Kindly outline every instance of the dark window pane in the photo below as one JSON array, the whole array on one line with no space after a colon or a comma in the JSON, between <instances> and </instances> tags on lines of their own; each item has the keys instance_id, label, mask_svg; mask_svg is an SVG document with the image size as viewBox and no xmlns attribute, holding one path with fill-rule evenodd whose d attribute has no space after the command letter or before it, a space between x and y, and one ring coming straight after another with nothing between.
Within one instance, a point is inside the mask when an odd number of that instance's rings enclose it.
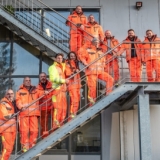
<instances>
[{"instance_id":1,"label":"dark window pane","mask_svg":"<svg viewBox=\"0 0 160 160\"><path fill-rule=\"evenodd\" d=\"M53 64L53 60L44 54L42 56L42 72L46 72L44 73L48 74L48 70L49 66Z\"/></svg>"},{"instance_id":2,"label":"dark window pane","mask_svg":"<svg viewBox=\"0 0 160 160\"><path fill-rule=\"evenodd\" d=\"M88 123L79 129L74 133L72 135L72 152L99 152L101 151L100 147L101 143L100 140L100 116L98 116Z\"/></svg>"},{"instance_id":3,"label":"dark window pane","mask_svg":"<svg viewBox=\"0 0 160 160\"><path fill-rule=\"evenodd\" d=\"M10 87L9 78L2 77L4 78L0 78L0 99L4 97L6 90L10 88L9 85Z\"/></svg>"},{"instance_id":4,"label":"dark window pane","mask_svg":"<svg viewBox=\"0 0 160 160\"><path fill-rule=\"evenodd\" d=\"M13 59L14 65L13 75L38 75L39 73L39 51L35 51L37 50L31 46L30 46L26 43L23 44L19 43L21 44L14 43L13 48L13 56L17 58Z\"/></svg>"},{"instance_id":5,"label":"dark window pane","mask_svg":"<svg viewBox=\"0 0 160 160\"><path fill-rule=\"evenodd\" d=\"M11 47L10 43L6 42L1 42L0 45L0 73L1 77L3 75L7 76L5 75L9 75L10 61L10 47L11 49L10 45Z\"/></svg>"}]
</instances>

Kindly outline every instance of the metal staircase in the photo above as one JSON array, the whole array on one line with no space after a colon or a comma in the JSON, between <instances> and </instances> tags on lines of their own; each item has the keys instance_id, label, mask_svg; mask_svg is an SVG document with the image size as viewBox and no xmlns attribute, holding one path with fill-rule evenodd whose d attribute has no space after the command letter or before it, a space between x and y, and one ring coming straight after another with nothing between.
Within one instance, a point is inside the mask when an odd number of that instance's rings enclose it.
<instances>
[{"instance_id":1,"label":"metal staircase","mask_svg":"<svg viewBox=\"0 0 160 160\"><path fill-rule=\"evenodd\" d=\"M30 1L32 0L1 0L0 3L0 23L17 35L29 43L34 46L42 52L51 57L53 57L55 53L60 52L68 53L69 51L69 27L66 26L65 21L66 23L66 18L61 15L57 12L51 8L49 8L40 1L38 0ZM48 11L51 11L55 14L52 14Z\"/></svg>"},{"instance_id":2,"label":"metal staircase","mask_svg":"<svg viewBox=\"0 0 160 160\"><path fill-rule=\"evenodd\" d=\"M16 158L18 160L30 160L37 157L41 155L48 150L61 141L80 127L84 126L83 125L91 120L99 114L107 107L113 102L120 97L129 91L134 91L138 86L138 84L127 83L120 86L120 87L116 89L110 94L109 95L102 98L94 105L92 107L88 108L80 114L78 115L73 119L67 123L65 124L57 130L44 139L37 143L35 146L25 153Z\"/></svg>"}]
</instances>

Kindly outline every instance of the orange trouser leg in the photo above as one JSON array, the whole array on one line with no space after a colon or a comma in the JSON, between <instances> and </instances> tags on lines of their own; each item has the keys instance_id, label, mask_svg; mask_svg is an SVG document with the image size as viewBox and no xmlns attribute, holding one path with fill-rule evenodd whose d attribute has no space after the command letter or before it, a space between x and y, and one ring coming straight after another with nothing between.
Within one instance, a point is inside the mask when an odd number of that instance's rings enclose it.
<instances>
[{"instance_id":1,"label":"orange trouser leg","mask_svg":"<svg viewBox=\"0 0 160 160\"><path fill-rule=\"evenodd\" d=\"M67 109L66 93L61 91L59 93L53 96L52 95L53 106L54 110L53 108L53 127L54 129L60 126L58 125L60 124L58 124L54 122L62 123L66 117Z\"/></svg>"},{"instance_id":2,"label":"orange trouser leg","mask_svg":"<svg viewBox=\"0 0 160 160\"><path fill-rule=\"evenodd\" d=\"M30 116L29 119L29 123L30 133L29 142L29 146L30 148L34 146L36 143L38 135L38 117L36 116Z\"/></svg>"},{"instance_id":3,"label":"orange trouser leg","mask_svg":"<svg viewBox=\"0 0 160 160\"><path fill-rule=\"evenodd\" d=\"M51 114L52 110L53 109L48 109L46 110L41 110L41 135L43 135L43 138L47 136L49 135L45 133L47 132L45 131L48 131L48 119Z\"/></svg>"},{"instance_id":4,"label":"orange trouser leg","mask_svg":"<svg viewBox=\"0 0 160 160\"><path fill-rule=\"evenodd\" d=\"M97 75L87 75L87 79L88 91L88 99L91 104L93 104L96 100L96 87L97 79Z\"/></svg>"},{"instance_id":5,"label":"orange trouser leg","mask_svg":"<svg viewBox=\"0 0 160 160\"><path fill-rule=\"evenodd\" d=\"M132 82L140 82L141 80L142 68L142 64L140 59L139 61L137 57L134 58L131 58L128 63L129 67L130 74L130 78Z\"/></svg>"},{"instance_id":6,"label":"orange trouser leg","mask_svg":"<svg viewBox=\"0 0 160 160\"><path fill-rule=\"evenodd\" d=\"M110 73L108 74L113 75L114 79L114 80L116 83L119 79L119 67L118 60L116 57L115 59L111 61L105 65L105 72ZM109 61L112 57L112 55L107 55L107 60ZM113 71L113 74L112 73Z\"/></svg>"},{"instance_id":7,"label":"orange trouser leg","mask_svg":"<svg viewBox=\"0 0 160 160\"><path fill-rule=\"evenodd\" d=\"M154 69L152 60L148 60L146 63L146 69L148 82L154 82L155 80L153 76L153 73Z\"/></svg>"},{"instance_id":8,"label":"orange trouser leg","mask_svg":"<svg viewBox=\"0 0 160 160\"><path fill-rule=\"evenodd\" d=\"M160 82L160 60L159 59L155 59L154 61L153 59L153 64L156 74L155 82L156 80L156 82Z\"/></svg>"},{"instance_id":9,"label":"orange trouser leg","mask_svg":"<svg viewBox=\"0 0 160 160\"><path fill-rule=\"evenodd\" d=\"M104 72L99 74L98 73L98 78L106 82L106 95L110 93L111 91L112 93L114 80L108 73Z\"/></svg>"},{"instance_id":10,"label":"orange trouser leg","mask_svg":"<svg viewBox=\"0 0 160 160\"><path fill-rule=\"evenodd\" d=\"M70 114L76 114L78 110L79 106L80 96L80 89L78 88L74 88L76 89L72 89L69 91L70 99Z\"/></svg>"},{"instance_id":11,"label":"orange trouser leg","mask_svg":"<svg viewBox=\"0 0 160 160\"><path fill-rule=\"evenodd\" d=\"M82 34L78 34L74 33L76 34L72 33L74 34L70 34L70 51L74 51L76 54L78 50L78 48L79 50L82 45Z\"/></svg>"},{"instance_id":12,"label":"orange trouser leg","mask_svg":"<svg viewBox=\"0 0 160 160\"><path fill-rule=\"evenodd\" d=\"M29 149L29 136L28 138L29 130L29 117L25 116L27 117L20 117L20 139L21 137L20 141L23 148Z\"/></svg>"},{"instance_id":13,"label":"orange trouser leg","mask_svg":"<svg viewBox=\"0 0 160 160\"><path fill-rule=\"evenodd\" d=\"M12 152L15 140L16 134L16 132L5 132L3 133L2 134L2 143L3 147L1 160L9 160L10 155Z\"/></svg>"}]
</instances>

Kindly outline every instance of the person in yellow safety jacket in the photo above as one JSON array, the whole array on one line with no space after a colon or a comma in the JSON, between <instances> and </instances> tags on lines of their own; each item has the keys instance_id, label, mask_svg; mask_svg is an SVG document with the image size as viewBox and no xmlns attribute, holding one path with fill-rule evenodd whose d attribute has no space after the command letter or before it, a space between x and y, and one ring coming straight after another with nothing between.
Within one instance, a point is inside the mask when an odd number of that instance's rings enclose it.
<instances>
[{"instance_id":1,"label":"person in yellow safety jacket","mask_svg":"<svg viewBox=\"0 0 160 160\"><path fill-rule=\"evenodd\" d=\"M8 160L12 152L15 140L16 134L16 120L14 116L12 119L12 117L15 112L13 103L14 99L14 94L13 90L9 89L6 93L4 98L0 101L0 134L2 138L2 144L3 146L2 155L0 159L1 160Z\"/></svg>"},{"instance_id":2,"label":"person in yellow safety jacket","mask_svg":"<svg viewBox=\"0 0 160 160\"><path fill-rule=\"evenodd\" d=\"M70 83L69 82L69 80L65 78L65 63L61 63L63 62L63 55L62 53L58 53L55 58L56 61L50 66L48 70L49 74L49 79L52 83L52 88L56 89L52 97L53 107L53 130L57 129L62 124L66 117L67 109L66 92L66 84Z\"/></svg>"},{"instance_id":3,"label":"person in yellow safety jacket","mask_svg":"<svg viewBox=\"0 0 160 160\"><path fill-rule=\"evenodd\" d=\"M92 14L88 16L88 22L85 26L84 24L84 30L87 32L84 32L84 41L85 45L87 42L88 46L88 47L92 44L91 42L93 38L97 38L101 41L103 41L104 37L104 33L102 28L101 25L98 24L95 20L94 16Z\"/></svg>"}]
</instances>

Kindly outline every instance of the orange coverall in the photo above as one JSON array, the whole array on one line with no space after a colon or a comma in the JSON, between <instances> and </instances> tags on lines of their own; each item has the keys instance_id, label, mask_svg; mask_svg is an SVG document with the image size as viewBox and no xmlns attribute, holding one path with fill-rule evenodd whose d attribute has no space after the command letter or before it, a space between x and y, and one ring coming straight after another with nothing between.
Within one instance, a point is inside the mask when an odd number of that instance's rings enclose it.
<instances>
[{"instance_id":1,"label":"orange coverall","mask_svg":"<svg viewBox=\"0 0 160 160\"><path fill-rule=\"evenodd\" d=\"M134 44L136 55L135 57L132 57L131 52L131 47L132 49L131 45L132 45L131 43L125 44L125 43L121 45L121 48L119 52L118 51L118 55L121 55L125 50L126 52L126 60L128 64L130 74L130 78L132 82L141 82L142 68L142 53L141 55L142 43L141 45L140 43ZM141 40L136 36L135 35L134 42L141 42ZM127 42L131 42L131 41L128 37L123 41Z\"/></svg>"},{"instance_id":2,"label":"orange coverall","mask_svg":"<svg viewBox=\"0 0 160 160\"><path fill-rule=\"evenodd\" d=\"M76 114L78 110L79 106L80 96L80 92L81 84L80 75L78 74L77 73L74 77L69 80L68 89L70 97L70 114L72 119ZM66 72L66 77L70 77L72 75L76 73L76 69L78 69L78 65L76 61L72 60L67 60L66 63L66 69L65 74Z\"/></svg>"},{"instance_id":3,"label":"orange coverall","mask_svg":"<svg viewBox=\"0 0 160 160\"><path fill-rule=\"evenodd\" d=\"M74 11L70 16L69 14L68 20L70 21L66 21L66 25L69 26L70 26L70 43L69 41L70 47L70 51L74 51L76 54L78 50L82 45L83 39L83 31L79 28L76 26L74 26L77 25L78 24L85 25L83 24L87 24L87 18L83 13L83 12L79 15ZM72 23L73 21L73 23L72 25L71 21ZM74 25L73 25L74 23L75 25Z\"/></svg>"},{"instance_id":4,"label":"orange coverall","mask_svg":"<svg viewBox=\"0 0 160 160\"><path fill-rule=\"evenodd\" d=\"M104 35L102 27L95 21L96 22L92 23L88 22L85 26L84 24L84 30L87 32L84 32L84 43L86 44L87 43L89 48L90 44L91 46L91 42L93 38L98 38L99 40L103 40L104 39ZM93 36L88 35L91 34ZM88 32L89 34L87 34Z\"/></svg>"},{"instance_id":5,"label":"orange coverall","mask_svg":"<svg viewBox=\"0 0 160 160\"><path fill-rule=\"evenodd\" d=\"M48 122L49 124L48 119L51 114L51 118L53 115L53 110L52 99L52 95L54 91L52 92L51 92L39 100L39 104L41 112L41 122L40 120L41 126L41 134L43 138L47 137L49 133L48 132ZM52 84L51 82L47 80L46 83L46 85L44 89L42 85L40 82L37 86L37 88L43 95L45 92L46 91L50 91L52 88Z\"/></svg>"},{"instance_id":6,"label":"orange coverall","mask_svg":"<svg viewBox=\"0 0 160 160\"><path fill-rule=\"evenodd\" d=\"M54 93L52 96L52 101L54 110L53 113L53 130L57 128L62 124L66 117L67 109L66 91L65 76L65 64L63 63L60 64L56 62L54 62L53 65L50 66L48 71L49 73L49 78L52 83L52 88L55 88Z\"/></svg>"},{"instance_id":7,"label":"orange coverall","mask_svg":"<svg viewBox=\"0 0 160 160\"><path fill-rule=\"evenodd\" d=\"M19 117L20 115L20 128L21 142L23 150L27 150L35 145L37 139L38 133L38 117L40 116L39 101L37 101L37 102L33 104L29 107L28 108L21 111ZM26 90L28 89L22 85L21 85L19 89L16 94L16 102L18 109L22 110L22 106L27 105L28 105L40 97L41 93L37 90L35 86L31 86L30 90Z\"/></svg>"},{"instance_id":8,"label":"orange coverall","mask_svg":"<svg viewBox=\"0 0 160 160\"><path fill-rule=\"evenodd\" d=\"M112 71L114 75L113 78L114 76L114 81L117 82L118 82L119 78L119 68L118 59L116 58L113 59L113 53L114 51L112 51L112 52L107 54L106 57L106 61L105 70L106 72L111 74L112 76ZM119 41L112 36L110 39L110 48L113 48L119 44ZM104 38L103 44L101 44L102 49L103 47L103 51L104 53L108 51L110 49L106 46L108 46L108 42L106 38ZM115 50L115 53L119 51L120 49L120 47L116 48Z\"/></svg>"},{"instance_id":9,"label":"orange coverall","mask_svg":"<svg viewBox=\"0 0 160 160\"><path fill-rule=\"evenodd\" d=\"M100 79L106 82L106 95L110 93L112 90L114 80L113 79L109 74L104 71L105 61L105 57L103 57L91 65L86 69L85 73L87 77L87 82L89 90L88 91L88 99L90 103L90 104L94 104L96 100L96 84L98 79ZM79 51L79 57L83 64L89 64L98 58L103 55L102 48L97 48L94 46L92 46L88 48L88 46L84 45Z\"/></svg>"},{"instance_id":10,"label":"orange coverall","mask_svg":"<svg viewBox=\"0 0 160 160\"><path fill-rule=\"evenodd\" d=\"M152 38L151 42L159 42L159 43L149 44L150 43L146 44L148 43L143 44L143 56L142 61L145 62L146 62L146 70L147 74L148 82L152 82L157 81L155 82L160 82L160 42L160 38L156 36L155 34ZM157 72L156 73L156 77L154 79L153 75L153 71ZM146 36L144 42L149 42L148 38Z\"/></svg>"},{"instance_id":11,"label":"orange coverall","mask_svg":"<svg viewBox=\"0 0 160 160\"><path fill-rule=\"evenodd\" d=\"M15 118L13 118L7 121L6 116L10 116L15 113L14 111L14 107L12 103L10 101L9 102L7 98L3 98L0 103L0 132L2 139L3 150L2 153L1 160L8 160L13 149L14 144L16 135L16 122ZM8 121L5 123L3 122Z\"/></svg>"}]
</instances>

